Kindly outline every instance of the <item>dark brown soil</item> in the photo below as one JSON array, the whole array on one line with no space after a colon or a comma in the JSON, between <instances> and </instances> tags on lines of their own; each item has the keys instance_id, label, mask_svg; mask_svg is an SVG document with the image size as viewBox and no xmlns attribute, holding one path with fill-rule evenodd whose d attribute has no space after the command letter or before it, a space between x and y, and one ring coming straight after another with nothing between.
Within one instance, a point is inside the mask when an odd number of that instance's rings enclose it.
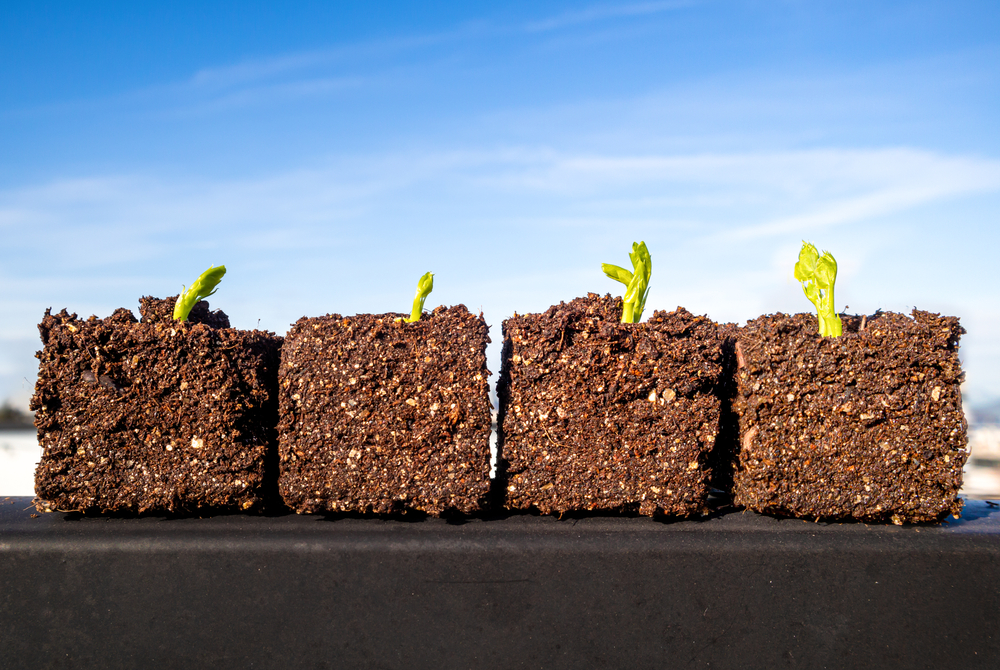
<instances>
[{"instance_id":1,"label":"dark brown soil","mask_svg":"<svg viewBox=\"0 0 1000 670\"><path fill-rule=\"evenodd\" d=\"M489 492L491 410L485 352L489 339L486 321L460 305L449 308L439 307L414 324L395 320L403 314L359 315L345 318L339 315L300 319L286 335L279 378L281 418L279 423L280 491L286 504L298 512L333 512L392 513L416 510L437 516L449 511L468 513L480 510Z\"/></svg>"},{"instance_id":2,"label":"dark brown soil","mask_svg":"<svg viewBox=\"0 0 1000 670\"><path fill-rule=\"evenodd\" d=\"M913 310L913 319L894 313L844 318L844 335L835 339L819 337L816 317L810 314L762 316L739 330L738 397L733 405L740 418L740 443L734 489L735 503L756 511L797 517L902 522L932 521L959 512L963 503L956 497L962 483L962 469L966 459L966 427L959 386L963 378L958 356L958 342L963 330L957 318Z\"/></svg>"},{"instance_id":3,"label":"dark brown soil","mask_svg":"<svg viewBox=\"0 0 1000 670\"><path fill-rule=\"evenodd\" d=\"M717 388L722 368L722 342L717 325L706 317L696 317L680 307L674 312L657 311L641 324L620 324L622 299L590 294L538 314L516 315L504 322L503 360L499 384L502 462L506 465L507 507L557 513L598 510L683 516L707 511L709 457L719 431L720 405Z\"/></svg>"},{"instance_id":4,"label":"dark brown soil","mask_svg":"<svg viewBox=\"0 0 1000 670\"><path fill-rule=\"evenodd\" d=\"M159 299L148 296L140 298L140 319L142 323L165 323L170 324L174 323L173 313L178 295L164 299ZM231 327L228 316L221 310L211 310L208 302L203 300L196 303L189 314L187 321L191 323L201 323L217 329Z\"/></svg>"},{"instance_id":5,"label":"dark brown soil","mask_svg":"<svg viewBox=\"0 0 1000 670\"><path fill-rule=\"evenodd\" d=\"M44 454L35 474L38 510L128 513L250 509L260 505L276 475L267 465L268 449L273 449L280 338L268 332L215 328L198 320L229 324L222 312L210 312L205 301L195 307L188 323L159 318L172 312L174 299L142 298L144 322L138 323L131 311L122 308L106 319L80 319L64 310L54 316L48 309L39 327L44 348L39 353L39 376L31 405Z\"/></svg>"}]
</instances>

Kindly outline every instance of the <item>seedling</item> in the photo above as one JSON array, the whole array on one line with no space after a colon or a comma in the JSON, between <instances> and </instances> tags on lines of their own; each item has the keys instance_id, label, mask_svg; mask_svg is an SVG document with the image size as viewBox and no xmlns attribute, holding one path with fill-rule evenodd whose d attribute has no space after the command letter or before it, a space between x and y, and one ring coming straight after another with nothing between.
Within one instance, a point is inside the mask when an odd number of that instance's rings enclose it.
<instances>
[{"instance_id":1,"label":"seedling","mask_svg":"<svg viewBox=\"0 0 1000 670\"><path fill-rule=\"evenodd\" d=\"M433 290L433 273L427 272L419 279L417 288L413 303L410 317L401 320L411 323L419 321L423 312L424 303L427 297Z\"/></svg>"},{"instance_id":2,"label":"seedling","mask_svg":"<svg viewBox=\"0 0 1000 670\"><path fill-rule=\"evenodd\" d=\"M626 285L621 323L637 323L641 318L648 292L648 288L651 272L651 258L644 242L633 243L630 258L633 265L633 272L618 266L607 264L602 264L602 269L607 276Z\"/></svg>"},{"instance_id":3,"label":"seedling","mask_svg":"<svg viewBox=\"0 0 1000 670\"><path fill-rule=\"evenodd\" d=\"M816 306L819 322L820 336L839 337L842 333L842 323L834 307L834 288L837 272L837 264L830 252L824 251L821 256L814 245L804 242L794 269L794 277L801 282L805 296Z\"/></svg>"},{"instance_id":4,"label":"seedling","mask_svg":"<svg viewBox=\"0 0 1000 670\"><path fill-rule=\"evenodd\" d=\"M180 321L186 321L191 311L198 301L214 294L218 285L226 272L225 265L216 267L211 267L199 276L195 282L189 288L185 287L175 304L173 319Z\"/></svg>"}]
</instances>

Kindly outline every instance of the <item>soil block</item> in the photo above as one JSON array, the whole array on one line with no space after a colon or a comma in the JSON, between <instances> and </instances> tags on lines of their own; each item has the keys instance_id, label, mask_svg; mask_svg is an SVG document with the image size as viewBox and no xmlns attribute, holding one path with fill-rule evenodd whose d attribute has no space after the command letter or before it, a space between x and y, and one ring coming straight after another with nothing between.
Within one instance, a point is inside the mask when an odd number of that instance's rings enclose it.
<instances>
[{"instance_id":1,"label":"soil block","mask_svg":"<svg viewBox=\"0 0 1000 670\"><path fill-rule=\"evenodd\" d=\"M225 313L209 311L208 302L198 302L186 323L171 319L176 297L163 300L146 297L140 300L141 323L129 309L119 308L109 318L82 320L64 310L54 316L47 310L39 327L43 344L35 393L31 402L43 455L35 473L36 505L40 511L63 511L129 513L156 512L181 513L214 510L247 510L258 506L275 491L276 465L273 460L277 411L277 373L282 339L269 332L231 329Z\"/></svg>"},{"instance_id":2,"label":"soil block","mask_svg":"<svg viewBox=\"0 0 1000 670\"><path fill-rule=\"evenodd\" d=\"M491 410L485 352L489 328L482 316L471 315L463 304L449 308L439 307L413 324L401 321L397 313L343 317L337 314L298 320L285 338L279 375L280 419L278 428L280 461L279 489L286 505L300 513L353 512L382 514L417 511L437 516L450 511L470 513L480 509L489 493Z\"/></svg>"},{"instance_id":3,"label":"soil block","mask_svg":"<svg viewBox=\"0 0 1000 670\"><path fill-rule=\"evenodd\" d=\"M819 337L817 319L811 314L761 316L740 329L737 348L738 394L733 407L739 416L740 438L734 485L734 502L756 511L797 517L902 522L932 521L961 511L962 468L967 457L966 421L962 410L960 384L963 378L958 355L959 339L964 330L956 319L914 309L911 318L894 312L861 317L843 316L844 334L836 338Z\"/></svg>"},{"instance_id":4,"label":"soil block","mask_svg":"<svg viewBox=\"0 0 1000 670\"><path fill-rule=\"evenodd\" d=\"M506 505L515 510L535 509L546 514L597 510L680 516L706 512L711 453L720 429L720 401L717 388L722 368L722 338L716 323L680 308L670 313L656 310L643 324L622 324L622 299L593 294L551 307L542 314L515 315L503 323L504 341L499 385L501 465L506 469Z\"/></svg>"}]
</instances>

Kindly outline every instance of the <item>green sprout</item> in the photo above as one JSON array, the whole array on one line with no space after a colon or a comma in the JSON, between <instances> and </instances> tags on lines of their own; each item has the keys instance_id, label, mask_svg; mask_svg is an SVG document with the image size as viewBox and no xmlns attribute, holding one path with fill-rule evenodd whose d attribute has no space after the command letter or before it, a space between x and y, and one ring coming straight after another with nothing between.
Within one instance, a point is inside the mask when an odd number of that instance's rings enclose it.
<instances>
[{"instance_id":1,"label":"green sprout","mask_svg":"<svg viewBox=\"0 0 1000 670\"><path fill-rule=\"evenodd\" d=\"M411 323L419 321L423 312L424 303L427 297L433 290L433 273L427 272L418 280L418 284L412 307L411 316L401 320Z\"/></svg>"},{"instance_id":2,"label":"green sprout","mask_svg":"<svg viewBox=\"0 0 1000 670\"><path fill-rule=\"evenodd\" d=\"M626 285L626 291L624 301L621 323L637 323L641 318L648 293L648 288L651 272L651 258L644 242L633 243L630 257L635 271L631 272L621 267L609 264L602 264L602 269L607 276Z\"/></svg>"},{"instance_id":3,"label":"green sprout","mask_svg":"<svg viewBox=\"0 0 1000 670\"><path fill-rule=\"evenodd\" d=\"M842 322L835 309L834 300L834 288L837 272L837 264L830 252L824 251L821 256L814 245L804 242L794 269L794 277L801 282L805 296L816 306L819 322L820 336L839 337L842 333Z\"/></svg>"},{"instance_id":4,"label":"green sprout","mask_svg":"<svg viewBox=\"0 0 1000 670\"><path fill-rule=\"evenodd\" d=\"M225 265L217 267L211 267L199 276L195 282L189 288L185 287L175 304L173 319L180 321L186 321L191 311L198 301L214 294L218 285L226 272Z\"/></svg>"}]
</instances>

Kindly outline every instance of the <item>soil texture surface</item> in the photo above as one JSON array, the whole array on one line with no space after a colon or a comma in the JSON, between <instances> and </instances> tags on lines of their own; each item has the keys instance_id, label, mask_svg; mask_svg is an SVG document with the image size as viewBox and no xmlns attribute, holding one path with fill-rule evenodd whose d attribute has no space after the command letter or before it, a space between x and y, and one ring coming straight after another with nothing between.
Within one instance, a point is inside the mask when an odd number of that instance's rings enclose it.
<instances>
[{"instance_id":1,"label":"soil texture surface","mask_svg":"<svg viewBox=\"0 0 1000 670\"><path fill-rule=\"evenodd\" d=\"M678 516L704 513L707 509L711 455L720 427L719 379L723 368L722 339L718 325L706 317L695 316L680 307L672 312L656 311L640 324L622 324L622 299L593 294L551 307L542 314L515 315L504 322L504 344L499 385L501 470L508 508L555 514L602 511Z\"/></svg>"},{"instance_id":2,"label":"soil texture surface","mask_svg":"<svg viewBox=\"0 0 1000 670\"><path fill-rule=\"evenodd\" d=\"M462 304L451 308L439 307L413 324L401 321L402 314L331 315L300 319L286 335L279 378L281 416L279 426L280 490L285 503L297 512L351 512L384 514L417 511L437 516L448 512L471 513L482 509L489 492L491 410L485 352L489 328L481 315L473 316Z\"/></svg>"},{"instance_id":3,"label":"soil texture surface","mask_svg":"<svg viewBox=\"0 0 1000 670\"><path fill-rule=\"evenodd\" d=\"M43 344L36 388L31 402L43 456L36 472L36 506L43 511L111 512L129 514L147 512L189 513L213 510L245 510L260 506L269 489L275 494L276 467L268 461L277 415L277 375L281 338L269 332L231 329L225 313L209 311L206 301L198 304L186 323L169 319L175 299L142 298L143 321L138 323L131 311L120 307L111 317L80 319L64 310L54 316L48 309L39 327Z\"/></svg>"},{"instance_id":4,"label":"soil texture surface","mask_svg":"<svg viewBox=\"0 0 1000 670\"><path fill-rule=\"evenodd\" d=\"M740 329L737 349L738 393L733 406L739 416L740 444L735 470L734 497L736 504L761 512L810 518L847 519L900 523L933 521L961 511L962 469L966 459L966 421L962 410L960 386L963 377L958 356L959 339L964 330L956 319L914 309L911 317L896 313L843 317L844 335L836 338L819 337L817 319L811 314L761 316Z\"/></svg>"}]
</instances>

